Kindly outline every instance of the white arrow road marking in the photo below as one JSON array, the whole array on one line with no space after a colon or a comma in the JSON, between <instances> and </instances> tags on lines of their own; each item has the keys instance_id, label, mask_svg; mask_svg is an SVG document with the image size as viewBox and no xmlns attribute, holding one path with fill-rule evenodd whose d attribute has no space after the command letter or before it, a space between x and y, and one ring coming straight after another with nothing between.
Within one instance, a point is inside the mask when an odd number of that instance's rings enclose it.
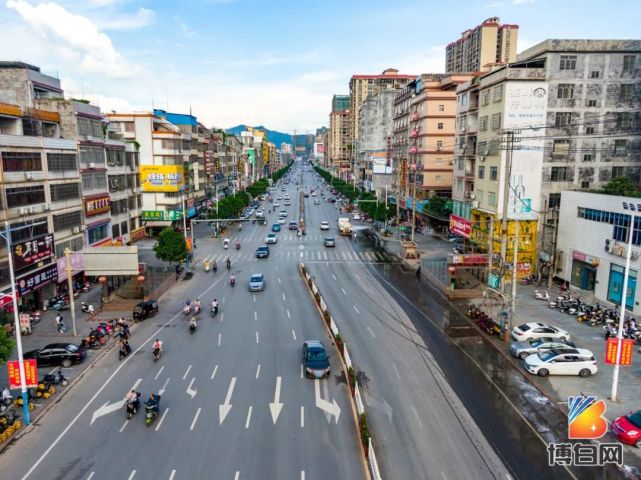
<instances>
[{"instance_id":1,"label":"white arrow road marking","mask_svg":"<svg viewBox=\"0 0 641 480\"><path fill-rule=\"evenodd\" d=\"M222 335L220 332L218 335L218 346L221 346Z\"/></svg>"},{"instance_id":2,"label":"white arrow road marking","mask_svg":"<svg viewBox=\"0 0 641 480\"><path fill-rule=\"evenodd\" d=\"M214 369L211 375L210 379L213 380L216 374L218 369L218 365L217 364L214 368Z\"/></svg>"},{"instance_id":3,"label":"white arrow road marking","mask_svg":"<svg viewBox=\"0 0 641 480\"><path fill-rule=\"evenodd\" d=\"M169 410L169 408L166 408L163 413L163 414L160 419L160 420L155 429L155 431L158 431L160 428Z\"/></svg>"},{"instance_id":4,"label":"white arrow road marking","mask_svg":"<svg viewBox=\"0 0 641 480\"><path fill-rule=\"evenodd\" d=\"M110 405L108 401L102 406L95 411L92 417L90 424L93 424L96 419L102 416L106 415L115 411L123 407L126 401L126 397L121 400L117 401ZM143 380L139 377L130 390L135 390L141 382Z\"/></svg>"},{"instance_id":5,"label":"white arrow road marking","mask_svg":"<svg viewBox=\"0 0 641 480\"><path fill-rule=\"evenodd\" d=\"M189 365L187 369L182 378L184 380L185 380L189 372L192 367L192 365Z\"/></svg>"},{"instance_id":6,"label":"white arrow road marking","mask_svg":"<svg viewBox=\"0 0 641 480\"><path fill-rule=\"evenodd\" d=\"M283 405L280 401L281 379L279 375L276 380L276 384L274 398L274 402L269 404L269 407L271 412L273 423L275 424L282 409Z\"/></svg>"},{"instance_id":7,"label":"white arrow road marking","mask_svg":"<svg viewBox=\"0 0 641 480\"><path fill-rule=\"evenodd\" d=\"M249 406L248 412L245 425L245 428L248 429L249 427L253 406Z\"/></svg>"},{"instance_id":8,"label":"white arrow road marking","mask_svg":"<svg viewBox=\"0 0 641 480\"><path fill-rule=\"evenodd\" d=\"M254 311L254 317L256 321L257 319L257 313L258 312Z\"/></svg>"},{"instance_id":9,"label":"white arrow road marking","mask_svg":"<svg viewBox=\"0 0 641 480\"><path fill-rule=\"evenodd\" d=\"M163 395L165 393L167 385L170 379L171 378L167 378L165 382L161 388L158 392L159 395Z\"/></svg>"},{"instance_id":10,"label":"white arrow road marking","mask_svg":"<svg viewBox=\"0 0 641 480\"><path fill-rule=\"evenodd\" d=\"M155 374L154 380L155 380L159 377L161 373L164 369L166 367L162 366L161 367L156 375Z\"/></svg>"},{"instance_id":11,"label":"white arrow road marking","mask_svg":"<svg viewBox=\"0 0 641 480\"><path fill-rule=\"evenodd\" d=\"M289 310L286 310L286 311L288 318L292 318L291 317Z\"/></svg>"},{"instance_id":12,"label":"white arrow road marking","mask_svg":"<svg viewBox=\"0 0 641 480\"><path fill-rule=\"evenodd\" d=\"M193 376L188 387L187 388L186 393L191 396L192 400L197 393L197 391L196 389L192 389L192 386L195 380L195 376L194 378Z\"/></svg>"},{"instance_id":13,"label":"white arrow road marking","mask_svg":"<svg viewBox=\"0 0 641 480\"><path fill-rule=\"evenodd\" d=\"M286 301L286 298L284 293L282 293L283 302L284 301Z\"/></svg>"},{"instance_id":14,"label":"white arrow road marking","mask_svg":"<svg viewBox=\"0 0 641 480\"><path fill-rule=\"evenodd\" d=\"M390 423L392 423L392 419L393 409L385 399L381 401L377 400L373 398L366 397L367 404L372 406L372 408L378 409L382 411L389 419Z\"/></svg>"},{"instance_id":15,"label":"white arrow road marking","mask_svg":"<svg viewBox=\"0 0 641 480\"><path fill-rule=\"evenodd\" d=\"M190 427L190 431L193 431L194 428L201 411L201 408L198 408L194 418L192 422Z\"/></svg>"},{"instance_id":16,"label":"white arrow road marking","mask_svg":"<svg viewBox=\"0 0 641 480\"><path fill-rule=\"evenodd\" d=\"M228 414L232 407L230 403L234 388L236 380L236 377L232 377L226 396L224 404L219 404L219 424L223 424L222 423Z\"/></svg>"},{"instance_id":17,"label":"white arrow road marking","mask_svg":"<svg viewBox=\"0 0 641 480\"><path fill-rule=\"evenodd\" d=\"M256 375L256 379L260 378L259 377L261 366L262 365L258 364L257 369Z\"/></svg>"},{"instance_id":18,"label":"white arrow road marking","mask_svg":"<svg viewBox=\"0 0 641 480\"><path fill-rule=\"evenodd\" d=\"M316 407L331 415L335 417L336 424L340 415L341 410L335 399L333 399L333 403L330 402L321 398L320 391L320 381L317 379L315 379L315 397Z\"/></svg>"}]
</instances>

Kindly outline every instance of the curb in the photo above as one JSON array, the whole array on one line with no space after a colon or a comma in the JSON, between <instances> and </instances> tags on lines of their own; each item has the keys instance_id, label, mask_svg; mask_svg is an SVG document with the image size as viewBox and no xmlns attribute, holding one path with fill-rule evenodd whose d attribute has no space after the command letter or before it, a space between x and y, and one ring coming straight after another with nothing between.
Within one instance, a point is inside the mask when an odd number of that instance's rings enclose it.
<instances>
[{"instance_id":1,"label":"curb","mask_svg":"<svg viewBox=\"0 0 641 480\"><path fill-rule=\"evenodd\" d=\"M349 398L352 416L358 436L358 443L361 456L361 460L366 480L372 480L370 471L361 436L360 424L358 418L356 406L349 381L349 373L343 358L334 339L333 335L324 319L322 310L320 308L311 290L309 285L304 276L301 268L302 265L299 261L298 270L309 294L317 311L321 317L322 323L325 330L332 340L332 344L337 351L341 365L347 384L347 388L349 392Z\"/></svg>"}]
</instances>

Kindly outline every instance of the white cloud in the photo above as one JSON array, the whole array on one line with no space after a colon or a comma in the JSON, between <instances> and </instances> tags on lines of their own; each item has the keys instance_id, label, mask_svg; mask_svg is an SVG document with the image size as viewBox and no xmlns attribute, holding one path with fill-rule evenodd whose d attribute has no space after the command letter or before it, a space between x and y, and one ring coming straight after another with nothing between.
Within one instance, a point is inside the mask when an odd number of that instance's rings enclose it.
<instances>
[{"instance_id":1,"label":"white cloud","mask_svg":"<svg viewBox=\"0 0 641 480\"><path fill-rule=\"evenodd\" d=\"M177 24L180 29L183 36L191 38L197 36L198 32L189 27L187 24L178 17L174 17L175 20Z\"/></svg>"},{"instance_id":2,"label":"white cloud","mask_svg":"<svg viewBox=\"0 0 641 480\"><path fill-rule=\"evenodd\" d=\"M395 59L388 65L380 65L380 70L384 69L391 65L395 68L399 69L400 73L410 74L433 73L445 72L445 46L432 46L421 50L421 49L402 57Z\"/></svg>"},{"instance_id":3,"label":"white cloud","mask_svg":"<svg viewBox=\"0 0 641 480\"><path fill-rule=\"evenodd\" d=\"M51 56L72 64L78 71L88 73L97 73L114 78L126 78L134 76L139 68L132 64L121 54L116 50L108 36L100 31L92 21L85 17L71 13L56 3L41 3L34 6L23 0L7 0L6 7L16 11L35 34L44 40L41 47ZM33 42L33 38L28 38L27 42ZM20 38L13 41L19 42Z\"/></svg>"},{"instance_id":4,"label":"white cloud","mask_svg":"<svg viewBox=\"0 0 641 480\"><path fill-rule=\"evenodd\" d=\"M535 1L533 0L513 0L513 2L512 3L516 5L521 4L529 3L533 3Z\"/></svg>"},{"instance_id":5,"label":"white cloud","mask_svg":"<svg viewBox=\"0 0 641 480\"><path fill-rule=\"evenodd\" d=\"M103 29L108 30L125 30L142 28L150 24L154 19L156 13L152 10L140 7L136 13L128 13L120 15L115 15L111 14L104 20L97 20L98 25Z\"/></svg>"}]
</instances>

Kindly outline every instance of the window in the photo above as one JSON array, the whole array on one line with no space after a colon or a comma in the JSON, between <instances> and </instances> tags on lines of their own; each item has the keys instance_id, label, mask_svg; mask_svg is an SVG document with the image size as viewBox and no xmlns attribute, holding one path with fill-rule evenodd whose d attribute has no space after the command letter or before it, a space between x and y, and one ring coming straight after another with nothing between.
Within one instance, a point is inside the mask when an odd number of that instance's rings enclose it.
<instances>
[{"instance_id":1,"label":"window","mask_svg":"<svg viewBox=\"0 0 641 480\"><path fill-rule=\"evenodd\" d=\"M590 182L588 181L582 181L581 184L581 188L584 189L589 189L590 187Z\"/></svg>"},{"instance_id":2,"label":"window","mask_svg":"<svg viewBox=\"0 0 641 480\"><path fill-rule=\"evenodd\" d=\"M81 211L76 211L74 212L66 213L53 216L54 233L62 230L69 229L75 227L80 226L82 221L82 215Z\"/></svg>"},{"instance_id":3,"label":"window","mask_svg":"<svg viewBox=\"0 0 641 480\"><path fill-rule=\"evenodd\" d=\"M577 55L561 55L560 58L560 63L559 68L561 71L570 70L575 70L576 68Z\"/></svg>"},{"instance_id":4,"label":"window","mask_svg":"<svg viewBox=\"0 0 641 480\"><path fill-rule=\"evenodd\" d=\"M503 96L503 85L498 85L494 87L493 94L493 102L495 103L501 101Z\"/></svg>"},{"instance_id":5,"label":"window","mask_svg":"<svg viewBox=\"0 0 641 480\"><path fill-rule=\"evenodd\" d=\"M32 219L22 222L11 222L10 228L14 229L11 233L11 237L14 244L49 233L48 230L47 217L42 217L40 218ZM20 228L22 227L28 227L26 228Z\"/></svg>"},{"instance_id":6,"label":"window","mask_svg":"<svg viewBox=\"0 0 641 480\"><path fill-rule=\"evenodd\" d=\"M50 185L50 193L52 202L71 199L76 199L80 198L80 183L67 183L65 184L56 184Z\"/></svg>"},{"instance_id":7,"label":"window","mask_svg":"<svg viewBox=\"0 0 641 480\"><path fill-rule=\"evenodd\" d=\"M127 233L128 233L128 225L127 221L123 221L121 224L121 232L123 235Z\"/></svg>"},{"instance_id":8,"label":"window","mask_svg":"<svg viewBox=\"0 0 641 480\"><path fill-rule=\"evenodd\" d=\"M616 129L627 130L631 128L632 121L631 112L617 112Z\"/></svg>"},{"instance_id":9,"label":"window","mask_svg":"<svg viewBox=\"0 0 641 480\"><path fill-rule=\"evenodd\" d=\"M588 153L587 153L583 155L583 161L585 162L589 162L593 160L592 154Z\"/></svg>"},{"instance_id":10,"label":"window","mask_svg":"<svg viewBox=\"0 0 641 480\"><path fill-rule=\"evenodd\" d=\"M569 181L569 167L552 167L551 172L551 182L560 182Z\"/></svg>"},{"instance_id":11,"label":"window","mask_svg":"<svg viewBox=\"0 0 641 480\"><path fill-rule=\"evenodd\" d=\"M489 104L489 99L490 93L489 89L486 89L481 92L481 105L483 105L484 106Z\"/></svg>"},{"instance_id":12,"label":"window","mask_svg":"<svg viewBox=\"0 0 641 480\"><path fill-rule=\"evenodd\" d=\"M121 235L120 232L120 228L119 224L113 224L112 227L112 232L113 238L119 237Z\"/></svg>"},{"instance_id":13,"label":"window","mask_svg":"<svg viewBox=\"0 0 641 480\"><path fill-rule=\"evenodd\" d=\"M551 193L550 195L549 193L548 208L550 209L554 209L559 207L561 202L561 193Z\"/></svg>"},{"instance_id":14,"label":"window","mask_svg":"<svg viewBox=\"0 0 641 480\"><path fill-rule=\"evenodd\" d=\"M592 99L588 99L586 102L586 106L589 107L597 107L597 100Z\"/></svg>"},{"instance_id":15,"label":"window","mask_svg":"<svg viewBox=\"0 0 641 480\"><path fill-rule=\"evenodd\" d=\"M569 151L570 141L566 139L562 139L564 140L554 140L553 149L553 154L556 155L567 155Z\"/></svg>"},{"instance_id":16,"label":"window","mask_svg":"<svg viewBox=\"0 0 641 480\"><path fill-rule=\"evenodd\" d=\"M80 161L86 164L90 163L94 163L98 165L104 165L104 149L100 148L96 148L81 146L80 149Z\"/></svg>"},{"instance_id":17,"label":"window","mask_svg":"<svg viewBox=\"0 0 641 480\"><path fill-rule=\"evenodd\" d=\"M479 166L478 169L478 178L480 179L484 179L485 177L485 166Z\"/></svg>"},{"instance_id":18,"label":"window","mask_svg":"<svg viewBox=\"0 0 641 480\"><path fill-rule=\"evenodd\" d=\"M483 156L488 155L488 150L487 141L479 141L477 144L477 151L478 155Z\"/></svg>"},{"instance_id":19,"label":"window","mask_svg":"<svg viewBox=\"0 0 641 480\"><path fill-rule=\"evenodd\" d=\"M484 196L484 191L481 190L477 190L476 193L476 199L480 205L481 203L482 205Z\"/></svg>"},{"instance_id":20,"label":"window","mask_svg":"<svg viewBox=\"0 0 641 480\"><path fill-rule=\"evenodd\" d=\"M444 108L445 106L441 104L439 104L438 107L438 111L440 112L444 112L445 108Z\"/></svg>"},{"instance_id":21,"label":"window","mask_svg":"<svg viewBox=\"0 0 641 480\"><path fill-rule=\"evenodd\" d=\"M76 154L47 153L47 160L48 170L51 171L77 170L77 158Z\"/></svg>"},{"instance_id":22,"label":"window","mask_svg":"<svg viewBox=\"0 0 641 480\"><path fill-rule=\"evenodd\" d=\"M488 205L491 206L496 206L496 193L491 191L489 192L488 193Z\"/></svg>"},{"instance_id":23,"label":"window","mask_svg":"<svg viewBox=\"0 0 641 480\"><path fill-rule=\"evenodd\" d=\"M437 129L439 130L443 130L444 128L444 124L443 122L439 122L437 125Z\"/></svg>"},{"instance_id":24,"label":"window","mask_svg":"<svg viewBox=\"0 0 641 480\"><path fill-rule=\"evenodd\" d=\"M591 71L590 74L590 78L592 79L596 79L600 78L600 71Z\"/></svg>"},{"instance_id":25,"label":"window","mask_svg":"<svg viewBox=\"0 0 641 480\"><path fill-rule=\"evenodd\" d=\"M624 167L622 166L614 166L613 168L612 166L612 171L611 178L613 179L621 177L625 176L624 175Z\"/></svg>"},{"instance_id":26,"label":"window","mask_svg":"<svg viewBox=\"0 0 641 480\"><path fill-rule=\"evenodd\" d=\"M496 113L492 115L491 120L491 129L493 130L497 130L501 128L501 113Z\"/></svg>"},{"instance_id":27,"label":"window","mask_svg":"<svg viewBox=\"0 0 641 480\"><path fill-rule=\"evenodd\" d=\"M437 141L436 149L437 151L441 151L443 148L443 141L439 140L440 141Z\"/></svg>"},{"instance_id":28,"label":"window","mask_svg":"<svg viewBox=\"0 0 641 480\"><path fill-rule=\"evenodd\" d=\"M619 139L621 140L615 140L614 151L614 155L617 156L623 156L626 154L626 150L627 140L623 139Z\"/></svg>"},{"instance_id":29,"label":"window","mask_svg":"<svg viewBox=\"0 0 641 480\"><path fill-rule=\"evenodd\" d=\"M572 99L574 96L574 84L559 84L558 87L557 94L557 98L560 99Z\"/></svg>"},{"instance_id":30,"label":"window","mask_svg":"<svg viewBox=\"0 0 641 480\"><path fill-rule=\"evenodd\" d=\"M34 186L30 187L6 188L7 206L10 208L41 203L45 203L45 195L44 186Z\"/></svg>"},{"instance_id":31,"label":"window","mask_svg":"<svg viewBox=\"0 0 641 480\"><path fill-rule=\"evenodd\" d=\"M621 84L620 91L620 100L623 101L628 101L632 99L633 93L634 84L630 83L626 84Z\"/></svg>"},{"instance_id":32,"label":"window","mask_svg":"<svg viewBox=\"0 0 641 480\"><path fill-rule=\"evenodd\" d=\"M595 128L591 126L589 126L585 128L585 133L588 135L594 134L595 132Z\"/></svg>"},{"instance_id":33,"label":"window","mask_svg":"<svg viewBox=\"0 0 641 480\"><path fill-rule=\"evenodd\" d=\"M37 152L1 152L3 168L5 172L34 171L42 171L41 153Z\"/></svg>"},{"instance_id":34,"label":"window","mask_svg":"<svg viewBox=\"0 0 641 480\"><path fill-rule=\"evenodd\" d=\"M179 149L181 144L178 140L172 139L162 139L161 142L161 147L164 149L168 149L172 150Z\"/></svg>"},{"instance_id":35,"label":"window","mask_svg":"<svg viewBox=\"0 0 641 480\"><path fill-rule=\"evenodd\" d=\"M109 224L105 224L93 228L88 231L88 244L92 244L105 239L105 238L109 237L110 231Z\"/></svg>"},{"instance_id":36,"label":"window","mask_svg":"<svg viewBox=\"0 0 641 480\"><path fill-rule=\"evenodd\" d=\"M106 189L107 185L107 178L105 172L101 172L99 173L84 173L82 176L82 186L83 190Z\"/></svg>"},{"instance_id":37,"label":"window","mask_svg":"<svg viewBox=\"0 0 641 480\"><path fill-rule=\"evenodd\" d=\"M571 123L571 112L557 112L555 116L555 127L560 127L569 126Z\"/></svg>"},{"instance_id":38,"label":"window","mask_svg":"<svg viewBox=\"0 0 641 480\"><path fill-rule=\"evenodd\" d=\"M79 135L95 137L102 139L103 135L102 126L102 121L81 117L77 117L78 125L78 131Z\"/></svg>"},{"instance_id":39,"label":"window","mask_svg":"<svg viewBox=\"0 0 641 480\"><path fill-rule=\"evenodd\" d=\"M480 118L479 123L479 130L482 132L487 131L488 121L488 116L484 116Z\"/></svg>"},{"instance_id":40,"label":"window","mask_svg":"<svg viewBox=\"0 0 641 480\"><path fill-rule=\"evenodd\" d=\"M499 139L495 139L490 141L488 151L488 155L493 156L499 155L501 143Z\"/></svg>"},{"instance_id":41,"label":"window","mask_svg":"<svg viewBox=\"0 0 641 480\"><path fill-rule=\"evenodd\" d=\"M109 166L123 166L125 161L125 150L107 150L107 162Z\"/></svg>"},{"instance_id":42,"label":"window","mask_svg":"<svg viewBox=\"0 0 641 480\"><path fill-rule=\"evenodd\" d=\"M634 68L635 60L635 55L624 55L623 58L623 67L622 71L625 72L633 72Z\"/></svg>"}]
</instances>

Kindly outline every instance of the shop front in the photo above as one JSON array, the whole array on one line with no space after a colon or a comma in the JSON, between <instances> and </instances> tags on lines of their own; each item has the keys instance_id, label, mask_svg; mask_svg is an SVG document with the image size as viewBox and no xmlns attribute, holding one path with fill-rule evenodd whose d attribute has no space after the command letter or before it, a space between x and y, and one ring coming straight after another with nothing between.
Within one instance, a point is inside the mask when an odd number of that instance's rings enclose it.
<instances>
[{"instance_id":1,"label":"shop front","mask_svg":"<svg viewBox=\"0 0 641 480\"><path fill-rule=\"evenodd\" d=\"M594 292L596 284L597 270L600 263L599 259L581 252L573 250L572 255L571 284L574 286L586 291Z\"/></svg>"},{"instance_id":2,"label":"shop front","mask_svg":"<svg viewBox=\"0 0 641 480\"><path fill-rule=\"evenodd\" d=\"M71 260L70 268L72 277L72 285L74 291L81 289L86 281L84 270L84 265L83 254L76 252L72 252L70 256ZM67 277L68 273L67 268L67 256L63 256L57 259L56 263L57 267L57 291L59 294L68 292L68 286Z\"/></svg>"},{"instance_id":3,"label":"shop front","mask_svg":"<svg viewBox=\"0 0 641 480\"><path fill-rule=\"evenodd\" d=\"M58 276L57 264L53 263L39 269L31 271L24 275L16 277L16 291L18 299L19 310L23 311L36 310L42 309L48 299L52 298L56 295L55 286Z\"/></svg>"},{"instance_id":4,"label":"shop front","mask_svg":"<svg viewBox=\"0 0 641 480\"><path fill-rule=\"evenodd\" d=\"M623 266L612 263L610 266L610 271L607 296L608 301L615 303L617 305L621 305L624 277L625 267ZM626 297L626 309L631 311L634 310L638 272L630 268L629 273Z\"/></svg>"}]
</instances>

